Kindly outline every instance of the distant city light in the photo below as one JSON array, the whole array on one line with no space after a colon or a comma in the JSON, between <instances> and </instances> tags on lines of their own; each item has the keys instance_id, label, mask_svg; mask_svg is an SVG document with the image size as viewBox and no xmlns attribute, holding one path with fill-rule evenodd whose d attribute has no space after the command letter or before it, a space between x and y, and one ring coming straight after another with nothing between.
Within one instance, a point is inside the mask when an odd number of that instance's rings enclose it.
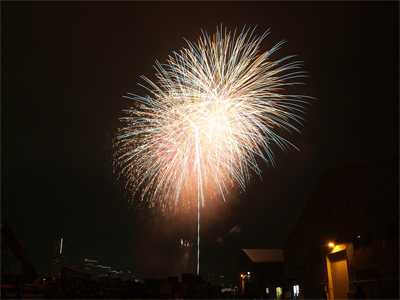
<instances>
[{"instance_id":1,"label":"distant city light","mask_svg":"<svg viewBox=\"0 0 400 300\"><path fill-rule=\"evenodd\" d=\"M193 247L193 242L190 244L191 243L186 240L184 242L182 238L181 240L181 244L180 246L181 248L186 247Z\"/></svg>"}]
</instances>

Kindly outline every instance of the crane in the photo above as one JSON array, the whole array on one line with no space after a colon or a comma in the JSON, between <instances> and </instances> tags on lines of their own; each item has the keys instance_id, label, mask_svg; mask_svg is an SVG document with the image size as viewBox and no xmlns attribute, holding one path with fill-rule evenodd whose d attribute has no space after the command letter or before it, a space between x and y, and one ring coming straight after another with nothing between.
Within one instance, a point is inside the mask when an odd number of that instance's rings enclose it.
<instances>
[{"instance_id":1,"label":"crane","mask_svg":"<svg viewBox=\"0 0 400 300\"><path fill-rule=\"evenodd\" d=\"M1 222L1 233L4 239L13 253L19 264L21 268L23 274L22 281L25 283L30 283L37 278L37 274L33 265L23 250L22 246L21 246L12 230L10 225L5 222Z\"/></svg>"}]
</instances>

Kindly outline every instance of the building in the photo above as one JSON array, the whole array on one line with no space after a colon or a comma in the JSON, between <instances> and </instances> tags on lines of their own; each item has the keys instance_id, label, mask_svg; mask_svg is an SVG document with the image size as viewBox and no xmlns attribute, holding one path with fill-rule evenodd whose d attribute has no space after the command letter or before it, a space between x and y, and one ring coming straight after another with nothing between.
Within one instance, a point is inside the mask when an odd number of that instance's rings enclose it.
<instances>
[{"instance_id":1,"label":"building","mask_svg":"<svg viewBox=\"0 0 400 300\"><path fill-rule=\"evenodd\" d=\"M241 288L241 293L247 297L265 297L275 299L280 298L284 287L284 258L282 249L242 249L237 268L237 274L238 284Z\"/></svg>"},{"instance_id":2,"label":"building","mask_svg":"<svg viewBox=\"0 0 400 300\"><path fill-rule=\"evenodd\" d=\"M92 273L93 272L93 268L97 266L97 261L95 260L88 259L84 259L84 271L88 273Z\"/></svg>"},{"instance_id":3,"label":"building","mask_svg":"<svg viewBox=\"0 0 400 300\"><path fill-rule=\"evenodd\" d=\"M215 273L208 273L208 281L209 281L211 285L215 285Z\"/></svg>"},{"instance_id":4,"label":"building","mask_svg":"<svg viewBox=\"0 0 400 300\"><path fill-rule=\"evenodd\" d=\"M66 266L67 262L68 239L63 238L61 237L62 238L57 238L54 245L53 258L52 260L50 274L54 275L58 274L62 267Z\"/></svg>"},{"instance_id":5,"label":"building","mask_svg":"<svg viewBox=\"0 0 400 300\"><path fill-rule=\"evenodd\" d=\"M100 265L97 260L88 259L84 259L84 271L91 274L95 278L125 278L134 280L136 276L131 275L130 271L129 270L127 274L120 270L113 270L110 268L112 267Z\"/></svg>"},{"instance_id":6,"label":"building","mask_svg":"<svg viewBox=\"0 0 400 300\"><path fill-rule=\"evenodd\" d=\"M329 299L353 299L358 287L362 286L367 299L392 298L399 299L399 158L383 160L327 170L323 174L319 182L289 237L284 247L284 267L289 295L307 299L325 297Z\"/></svg>"},{"instance_id":7,"label":"building","mask_svg":"<svg viewBox=\"0 0 400 300\"><path fill-rule=\"evenodd\" d=\"M181 269L181 273L190 273L196 271L196 255L195 248L193 248L193 242L188 242L187 240L181 239L180 242L180 251Z\"/></svg>"},{"instance_id":8,"label":"building","mask_svg":"<svg viewBox=\"0 0 400 300\"><path fill-rule=\"evenodd\" d=\"M209 282L205 282L200 275L194 275L191 273L182 274L182 281L179 282L179 276L172 276L167 279L145 279L143 294L143 298L150 299L213 299L221 299L222 295L220 289L212 286Z\"/></svg>"},{"instance_id":9,"label":"building","mask_svg":"<svg viewBox=\"0 0 400 300\"><path fill-rule=\"evenodd\" d=\"M225 288L225 277L221 275L219 278L219 285L222 289Z\"/></svg>"}]
</instances>

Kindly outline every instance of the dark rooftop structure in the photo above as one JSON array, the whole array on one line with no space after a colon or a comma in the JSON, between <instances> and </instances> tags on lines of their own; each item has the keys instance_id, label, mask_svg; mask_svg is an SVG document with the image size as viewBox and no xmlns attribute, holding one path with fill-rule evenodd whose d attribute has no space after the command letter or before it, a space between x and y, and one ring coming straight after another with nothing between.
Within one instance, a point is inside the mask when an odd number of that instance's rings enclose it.
<instances>
[{"instance_id":1,"label":"dark rooftop structure","mask_svg":"<svg viewBox=\"0 0 400 300\"><path fill-rule=\"evenodd\" d=\"M279 262L284 262L283 249L242 249L251 260L255 263L262 263Z\"/></svg>"}]
</instances>

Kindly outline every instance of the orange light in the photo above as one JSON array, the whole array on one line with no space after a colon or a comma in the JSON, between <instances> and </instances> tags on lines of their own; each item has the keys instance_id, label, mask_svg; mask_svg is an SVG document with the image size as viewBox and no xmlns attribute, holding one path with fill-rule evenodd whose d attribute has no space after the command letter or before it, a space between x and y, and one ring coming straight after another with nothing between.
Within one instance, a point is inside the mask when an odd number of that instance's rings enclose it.
<instances>
[{"instance_id":1,"label":"orange light","mask_svg":"<svg viewBox=\"0 0 400 300\"><path fill-rule=\"evenodd\" d=\"M243 274L239 275L241 276L242 279L244 275Z\"/></svg>"},{"instance_id":2,"label":"orange light","mask_svg":"<svg viewBox=\"0 0 400 300\"><path fill-rule=\"evenodd\" d=\"M330 247L334 247L335 246L334 243L329 243L329 244Z\"/></svg>"}]
</instances>

